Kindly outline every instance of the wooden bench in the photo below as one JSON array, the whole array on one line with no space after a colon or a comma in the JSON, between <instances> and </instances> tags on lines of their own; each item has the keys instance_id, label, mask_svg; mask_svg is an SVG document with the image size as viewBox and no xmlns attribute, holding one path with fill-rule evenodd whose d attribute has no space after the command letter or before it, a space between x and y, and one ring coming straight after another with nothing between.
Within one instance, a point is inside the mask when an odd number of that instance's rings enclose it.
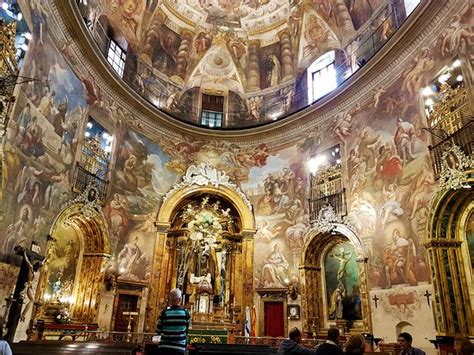
<instances>
[{"instance_id":1,"label":"wooden bench","mask_svg":"<svg viewBox=\"0 0 474 355\"><path fill-rule=\"evenodd\" d=\"M232 344L193 344L188 351L190 355L220 354L252 354L257 355L276 354L278 350L267 345L254 345Z\"/></svg>"},{"instance_id":2,"label":"wooden bench","mask_svg":"<svg viewBox=\"0 0 474 355\"><path fill-rule=\"evenodd\" d=\"M113 354L134 355L137 344L124 342L118 343L83 342L57 341L46 341L20 341L22 342L12 344L12 352L16 355L33 355L31 354L44 355L53 354L55 355L77 353L78 354L86 354L109 355Z\"/></svg>"}]
</instances>

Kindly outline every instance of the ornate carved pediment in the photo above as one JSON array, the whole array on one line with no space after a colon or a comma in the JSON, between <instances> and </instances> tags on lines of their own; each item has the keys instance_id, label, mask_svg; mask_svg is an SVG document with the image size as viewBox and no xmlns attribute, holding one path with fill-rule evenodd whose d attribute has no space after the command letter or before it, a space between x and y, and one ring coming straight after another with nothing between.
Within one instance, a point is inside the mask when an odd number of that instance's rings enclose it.
<instances>
[{"instance_id":1,"label":"ornate carved pediment","mask_svg":"<svg viewBox=\"0 0 474 355\"><path fill-rule=\"evenodd\" d=\"M446 146L442 156L442 169L440 175L440 183L439 188L447 190L454 189L458 189L470 186L466 184L466 170L470 168L474 168L474 159L468 156L462 151L460 147L455 144L449 143Z\"/></svg>"},{"instance_id":2,"label":"ornate carved pediment","mask_svg":"<svg viewBox=\"0 0 474 355\"><path fill-rule=\"evenodd\" d=\"M312 222L312 229L320 233L327 233L333 230L336 226L336 224L342 224L346 226L350 229L355 232L356 230L354 223L352 223L350 215L343 217L336 213L333 207L329 204L326 205L319 210L318 218Z\"/></svg>"},{"instance_id":3,"label":"ornate carved pediment","mask_svg":"<svg viewBox=\"0 0 474 355\"><path fill-rule=\"evenodd\" d=\"M167 192L163 198L164 201L181 189L186 187L195 185L200 186L213 186L217 188L220 186L224 186L233 190L244 200L251 211L253 209L249 199L247 197L235 183L230 181L229 176L227 176L225 172L219 171L208 163L200 163L202 164L189 166L183 178L182 182L174 186L171 190Z\"/></svg>"},{"instance_id":4,"label":"ornate carved pediment","mask_svg":"<svg viewBox=\"0 0 474 355\"><path fill-rule=\"evenodd\" d=\"M96 216L102 214L102 206L98 198L99 197L97 188L93 184L89 184L84 191L75 198L66 202L63 206L63 209L71 206L75 204L81 203L84 205L80 209L83 215L87 218L92 218Z\"/></svg>"}]
</instances>

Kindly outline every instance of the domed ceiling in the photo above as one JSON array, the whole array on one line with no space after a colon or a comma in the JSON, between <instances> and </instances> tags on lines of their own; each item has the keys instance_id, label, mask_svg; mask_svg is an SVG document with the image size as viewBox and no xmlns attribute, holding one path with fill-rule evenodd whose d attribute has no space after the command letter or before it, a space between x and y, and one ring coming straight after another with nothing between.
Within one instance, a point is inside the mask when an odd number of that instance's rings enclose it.
<instances>
[{"instance_id":1,"label":"domed ceiling","mask_svg":"<svg viewBox=\"0 0 474 355\"><path fill-rule=\"evenodd\" d=\"M108 38L112 38L128 51L123 79L152 104L182 120L199 124L203 93L224 97L225 128L259 125L287 115L307 105L307 87L305 71L312 62L327 51L336 50L335 64L340 82L357 69L357 60L363 57L368 58L375 49L367 46L368 41L379 46L393 33L392 8L387 0L311 0L300 1L278 0L91 0L79 2L80 10L99 47L106 53Z\"/></svg>"}]
</instances>

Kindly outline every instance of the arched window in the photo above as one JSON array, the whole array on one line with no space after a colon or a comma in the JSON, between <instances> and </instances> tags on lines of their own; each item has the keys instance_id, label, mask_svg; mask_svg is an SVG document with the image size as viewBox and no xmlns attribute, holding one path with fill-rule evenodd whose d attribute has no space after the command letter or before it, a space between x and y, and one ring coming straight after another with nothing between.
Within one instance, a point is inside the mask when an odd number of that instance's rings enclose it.
<instances>
[{"instance_id":1,"label":"arched window","mask_svg":"<svg viewBox=\"0 0 474 355\"><path fill-rule=\"evenodd\" d=\"M335 64L335 51L329 51L317 59L307 70L308 88L308 100L310 104L333 90L337 87L337 82Z\"/></svg>"}]
</instances>

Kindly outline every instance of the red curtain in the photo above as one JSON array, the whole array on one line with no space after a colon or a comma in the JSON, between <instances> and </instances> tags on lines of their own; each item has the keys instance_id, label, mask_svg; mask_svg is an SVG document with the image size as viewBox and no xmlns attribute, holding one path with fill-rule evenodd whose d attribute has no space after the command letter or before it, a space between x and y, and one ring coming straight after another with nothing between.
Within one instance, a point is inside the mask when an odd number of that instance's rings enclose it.
<instances>
[{"instance_id":1,"label":"red curtain","mask_svg":"<svg viewBox=\"0 0 474 355\"><path fill-rule=\"evenodd\" d=\"M265 302L265 335L273 337L285 337L284 330L284 323L283 302Z\"/></svg>"}]
</instances>

